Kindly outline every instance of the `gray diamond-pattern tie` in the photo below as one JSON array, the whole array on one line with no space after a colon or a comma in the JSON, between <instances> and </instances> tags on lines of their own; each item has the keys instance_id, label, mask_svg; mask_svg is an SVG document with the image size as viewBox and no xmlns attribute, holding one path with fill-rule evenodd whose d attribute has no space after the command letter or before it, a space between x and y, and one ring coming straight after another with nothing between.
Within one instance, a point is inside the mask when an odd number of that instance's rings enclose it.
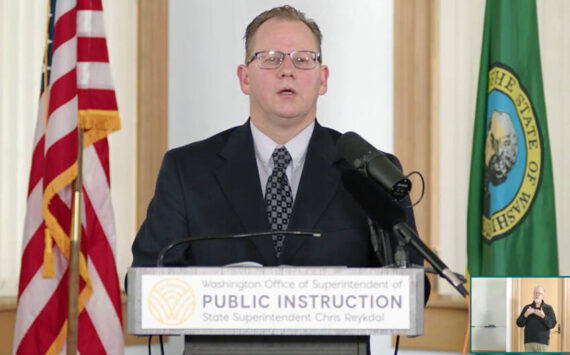
<instances>
[{"instance_id":1,"label":"gray diamond-pattern tie","mask_svg":"<svg viewBox=\"0 0 570 355\"><path fill-rule=\"evenodd\" d=\"M265 199L267 216L272 230L286 230L292 211L293 201L293 197L289 183L285 171L292 158L285 147L275 148L275 150L272 155L272 159L274 163L274 167L272 173L268 179L266 187ZM279 258L283 247L284 235L273 235L273 242L277 258Z\"/></svg>"}]
</instances>

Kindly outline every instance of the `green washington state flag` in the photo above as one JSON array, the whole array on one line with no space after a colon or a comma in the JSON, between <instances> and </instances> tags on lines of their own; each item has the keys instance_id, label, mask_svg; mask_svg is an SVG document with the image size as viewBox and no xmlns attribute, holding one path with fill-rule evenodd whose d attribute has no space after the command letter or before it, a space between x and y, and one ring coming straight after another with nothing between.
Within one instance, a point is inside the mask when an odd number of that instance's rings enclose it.
<instances>
[{"instance_id":1,"label":"green washington state flag","mask_svg":"<svg viewBox=\"0 0 570 355\"><path fill-rule=\"evenodd\" d=\"M541 67L535 0L488 0L486 6L474 128L469 193L467 228L468 270L471 276L535 276L558 275L558 262L554 191Z\"/></svg>"}]
</instances>

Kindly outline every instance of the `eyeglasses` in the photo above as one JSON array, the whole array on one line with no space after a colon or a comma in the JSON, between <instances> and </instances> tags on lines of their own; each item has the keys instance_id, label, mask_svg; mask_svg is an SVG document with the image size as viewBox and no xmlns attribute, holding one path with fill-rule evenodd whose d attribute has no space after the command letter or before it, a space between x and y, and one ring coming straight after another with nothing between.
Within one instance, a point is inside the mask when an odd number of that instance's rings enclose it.
<instances>
[{"instance_id":1,"label":"eyeglasses","mask_svg":"<svg viewBox=\"0 0 570 355\"><path fill-rule=\"evenodd\" d=\"M261 69L276 69L280 67L284 60L285 56L289 56L293 64L297 68L306 70L316 68L317 62L321 63L321 54L317 52L304 50L294 51L287 53L282 53L284 52L269 50L271 51L261 51L254 54L246 64L248 65L256 59L257 59L258 65Z\"/></svg>"}]
</instances>

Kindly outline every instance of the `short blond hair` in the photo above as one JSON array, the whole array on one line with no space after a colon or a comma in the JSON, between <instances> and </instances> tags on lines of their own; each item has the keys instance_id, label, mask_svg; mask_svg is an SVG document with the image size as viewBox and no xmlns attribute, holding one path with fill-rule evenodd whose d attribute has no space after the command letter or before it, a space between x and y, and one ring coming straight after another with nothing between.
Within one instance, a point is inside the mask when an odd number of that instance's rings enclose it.
<instances>
[{"instance_id":1,"label":"short blond hair","mask_svg":"<svg viewBox=\"0 0 570 355\"><path fill-rule=\"evenodd\" d=\"M313 34L317 42L318 50L322 57L321 48L322 38L322 34L318 26L314 20L306 17L304 13L288 5L283 5L285 6L276 7L261 13L253 19L247 27L244 37L245 41L245 62L247 62L253 54L251 53L252 39L255 34L261 25L270 19L275 18L286 20L299 21L307 25Z\"/></svg>"}]
</instances>

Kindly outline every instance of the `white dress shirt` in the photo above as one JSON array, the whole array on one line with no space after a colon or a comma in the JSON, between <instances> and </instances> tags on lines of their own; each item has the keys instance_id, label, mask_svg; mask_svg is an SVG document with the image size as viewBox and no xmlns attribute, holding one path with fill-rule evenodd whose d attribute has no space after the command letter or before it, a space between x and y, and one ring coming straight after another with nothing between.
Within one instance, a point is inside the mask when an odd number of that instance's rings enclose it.
<instances>
[{"instance_id":1,"label":"white dress shirt","mask_svg":"<svg viewBox=\"0 0 570 355\"><path fill-rule=\"evenodd\" d=\"M314 129L314 121L293 138L283 145L277 143L263 133L250 121L250 125L252 133L257 165L259 173L261 187L263 196L265 195L267 181L272 172L274 166L272 155L275 149L284 145L290 154L292 159L286 170L286 174L289 182L294 200L296 195L300 181L306 156L308 145Z\"/></svg>"}]
</instances>

